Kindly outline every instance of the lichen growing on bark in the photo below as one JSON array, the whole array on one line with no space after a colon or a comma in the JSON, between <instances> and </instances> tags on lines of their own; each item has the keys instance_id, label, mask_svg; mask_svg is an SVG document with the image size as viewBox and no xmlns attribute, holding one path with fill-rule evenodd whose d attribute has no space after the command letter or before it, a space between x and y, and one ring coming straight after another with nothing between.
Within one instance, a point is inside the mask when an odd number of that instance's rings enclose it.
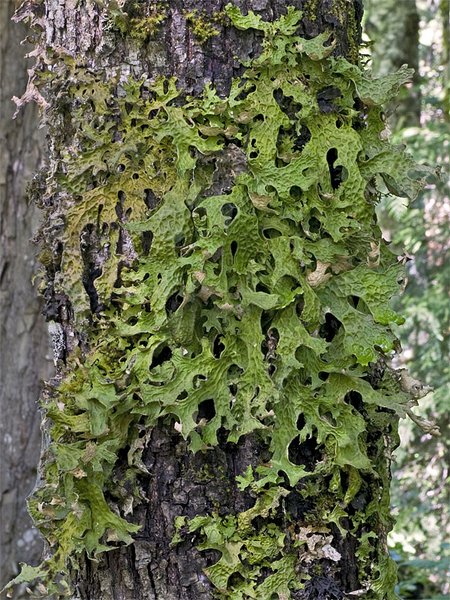
<instances>
[{"instance_id":1,"label":"lichen growing on bark","mask_svg":"<svg viewBox=\"0 0 450 600\"><path fill-rule=\"evenodd\" d=\"M413 198L422 183L410 174L420 169L406 153L385 141L381 107L411 75L407 68L379 80L344 59L332 57L333 42L327 32L307 41L295 34L302 14L291 8L277 22L266 22L250 11L246 16L230 4L225 11L236 28L260 30L264 37L260 54L245 65L244 75L234 80L228 97L221 97L210 84L199 97L186 97L173 79L108 80L61 55L58 60L74 73L63 89L71 114L75 143L65 151L54 185L72 200L65 216L62 253L56 285L69 299L79 326L94 312L88 352L71 352L60 385L51 391L43 406L52 424L42 483L29 506L54 555L37 568L25 567L13 583L39 579L37 590L44 596L69 594L69 575L84 552L92 559L120 543L129 544L138 527L124 519L136 476L143 470L138 427L152 428L165 417L190 444L192 452L205 451L218 444L218 432L226 432L227 443L238 444L242 436L256 432L267 442L271 458L238 476L241 489L251 491L255 505L241 514L205 514L178 523L178 541L188 532L197 535L199 548L219 550L221 558L206 571L221 597L270 599L274 593L283 598L322 579L329 582L340 567L342 538L353 538L361 592L373 600L393 599L395 574L382 538L390 528L388 459L396 441L396 423L413 402L387 371L374 382L371 365L394 351L396 342L391 326L403 321L388 305L403 277L402 267L384 243L375 219L376 183L382 179L391 191ZM127 485L120 490L110 485L119 453L128 452ZM303 499L305 511L294 518L286 508L290 494ZM86 250L86 238L97 250L95 269ZM105 493L114 499L115 509L105 500Z\"/></svg>"},{"instance_id":2,"label":"lichen growing on bark","mask_svg":"<svg viewBox=\"0 0 450 600\"><path fill-rule=\"evenodd\" d=\"M206 11L200 11L197 9L183 11L187 23L196 38L200 44L205 44L212 37L216 36L220 33L218 26L223 23L225 14L219 12L211 15L207 15Z\"/></svg>"},{"instance_id":3,"label":"lichen growing on bark","mask_svg":"<svg viewBox=\"0 0 450 600\"><path fill-rule=\"evenodd\" d=\"M127 36L141 43L145 43L150 38L156 35L167 16L167 8L164 0L154 1L145 4L140 3L136 0L129 0L124 3L120 3L115 0L111 0L108 6L109 18L109 25L120 32L123 37Z\"/></svg>"}]
</instances>

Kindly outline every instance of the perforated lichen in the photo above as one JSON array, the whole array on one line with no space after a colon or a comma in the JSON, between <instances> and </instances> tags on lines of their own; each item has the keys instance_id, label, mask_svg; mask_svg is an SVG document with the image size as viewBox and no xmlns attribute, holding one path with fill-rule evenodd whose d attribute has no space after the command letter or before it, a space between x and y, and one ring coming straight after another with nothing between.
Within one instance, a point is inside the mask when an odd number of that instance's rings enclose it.
<instances>
[{"instance_id":1,"label":"perforated lichen","mask_svg":"<svg viewBox=\"0 0 450 600\"><path fill-rule=\"evenodd\" d=\"M220 97L210 84L199 97L186 99L174 80L108 80L68 61L66 67L76 72L63 91L71 113L75 141L62 157L63 166L53 184L70 199L65 216L62 256L54 286L69 298L79 327L95 312L88 353L72 352L61 384L45 400L45 411L52 424L44 480L29 504L33 517L49 543L54 555L38 568L25 567L14 583L38 579L41 595L68 593L68 575L84 552L92 559L121 542L127 545L138 528L117 514L128 507L129 491L111 484L119 452L127 450L129 485L143 468L137 428L151 428L168 416L194 452L218 445L218 430L225 431L229 443L237 443L245 435L259 432L270 450L270 459L238 476L241 488L250 490L256 504L241 514L205 514L180 522L176 541L183 539L182 525L197 536L199 548L219 550L221 558L206 571L221 598L289 598L292 591L316 584L312 572L331 577L340 567L339 542L347 536L353 540L362 594L375 600L392 599L395 575L381 536L390 528L388 459L396 438L396 422L412 402L386 370L374 381L373 364L396 348L391 325L403 321L388 305L403 277L402 267L382 241L374 210L376 181L381 180L393 191L413 198L421 182L410 175L417 166L407 154L386 142L381 107L411 75L408 69L377 80L344 59L332 57L333 43L327 32L309 41L295 35L302 13L291 8L274 24L228 5L227 14L236 28L260 30L264 35L261 53L246 65L243 76L233 81L229 97ZM310 507L297 520L284 508L287 495L296 494ZM198 419L199 407L209 402L209 418ZM106 490L116 499L114 510L105 500ZM96 265L86 250L88 246L96 248Z\"/></svg>"}]
</instances>

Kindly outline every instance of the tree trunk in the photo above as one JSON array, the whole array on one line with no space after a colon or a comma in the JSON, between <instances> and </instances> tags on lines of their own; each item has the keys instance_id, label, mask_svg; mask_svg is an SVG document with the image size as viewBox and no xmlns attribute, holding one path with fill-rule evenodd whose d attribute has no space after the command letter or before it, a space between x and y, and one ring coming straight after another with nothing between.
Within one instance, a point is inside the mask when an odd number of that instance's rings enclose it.
<instances>
[{"instance_id":1,"label":"tree trunk","mask_svg":"<svg viewBox=\"0 0 450 600\"><path fill-rule=\"evenodd\" d=\"M55 553L52 564L53 587L68 555L72 562L78 599L193 600L214 598L344 598L349 592L378 600L393 599L394 574L387 554L386 537L389 526L389 459L396 437L397 416L408 399L391 377L397 396L386 388L384 357L396 345L388 324L399 319L383 304L397 289L397 260L384 249L374 219L374 177L383 172L395 188L398 173L379 134L384 127L379 114L363 107L362 96L372 107L409 76L405 71L378 87L362 77L357 67L362 9L360 0L292 0L291 5L304 11L301 19L280 0L249 0L225 11L223 2L46 0L42 3L28 2L18 11L18 18L29 18L38 34L37 65L27 93L43 106L50 134L50 165L36 186L36 196L47 212L42 231L46 284L44 295L59 364L59 375L44 395L53 443L44 455L43 484L31 508ZM305 70L288 77L296 53L305 53ZM131 532L135 542L101 554L113 542L128 542ZM270 246L272 255L263 269L256 260ZM214 236L227 227L222 247L214 247ZM221 284L226 260L232 264L227 285ZM248 79L236 90L231 81L245 73ZM264 269L278 272L278 286L264 274ZM259 109L251 93L257 88L264 98ZM406 175L401 179L409 194L415 186ZM299 207L308 201L315 206L300 216ZM304 157L319 144L321 156ZM399 163L408 171L412 166L403 155ZM140 526L124 525L119 514ZM351 62L328 60L330 53Z\"/></svg>"},{"instance_id":2,"label":"tree trunk","mask_svg":"<svg viewBox=\"0 0 450 600\"><path fill-rule=\"evenodd\" d=\"M36 270L35 252L31 242L39 221L38 208L25 199L25 186L40 165L43 136L38 127L37 107L30 105L13 121L15 106L11 99L13 95L20 96L26 87L27 77L26 66L23 56L27 49L19 45L27 34L27 27L15 25L11 20L15 9L14 0L4 0L0 6L1 92L0 105L2 128L0 142L0 161L2 171L0 175L0 208L1 230L0 285L1 341L0 364L1 379L0 394L1 417L0 452L1 459L0 520L0 588L16 574L19 561L37 562L42 550L42 541L27 512L25 498L31 492L36 480L37 460L40 450L40 420L37 403L42 379L50 376L49 345L45 322L40 313L43 307L31 282Z\"/></svg>"}]
</instances>

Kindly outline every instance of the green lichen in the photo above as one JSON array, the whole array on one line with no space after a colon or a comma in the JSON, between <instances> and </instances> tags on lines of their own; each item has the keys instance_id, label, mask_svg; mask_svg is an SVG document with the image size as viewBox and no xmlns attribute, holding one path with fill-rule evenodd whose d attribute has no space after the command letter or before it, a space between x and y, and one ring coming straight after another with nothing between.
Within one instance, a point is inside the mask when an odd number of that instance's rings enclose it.
<instances>
[{"instance_id":1,"label":"green lichen","mask_svg":"<svg viewBox=\"0 0 450 600\"><path fill-rule=\"evenodd\" d=\"M71 201L65 216L63 251L54 287L70 299L78 326L85 327L92 303L83 284L83 232L94 232L103 259L94 281L98 312L90 326L90 350L84 355L73 351L62 379L43 404L51 427L42 483L30 502L30 512L54 553L38 568L25 567L12 584L38 580L37 594L69 596L69 572L74 572L83 553L91 559L121 543L128 545L139 528L124 518L128 494L114 473L119 452L127 451L129 482L144 470L138 433L169 417L194 452L218 445L218 430L226 431L229 444L258 430L270 449L270 459L236 478L238 485L254 497L254 506L240 514L206 514L180 521L175 543L183 539L181 524L197 537L199 548L219 550L221 558L206 570L220 597L271 599L275 593L284 598L312 582L315 575L340 569L339 540L351 536L365 599L392 600L395 575L379 533L390 529L388 461L398 419L411 405L411 397L387 374L372 383L372 363L393 352L396 341L390 327L403 321L388 304L404 274L401 266L383 242L375 219L374 182L383 180L394 192L413 197L421 183L411 177L411 169L421 170L407 154L385 141L381 102L388 100L411 74L407 69L377 80L342 58L334 59L328 33L307 41L295 34L302 14L292 8L273 24L250 12L245 16L229 4L226 11L235 28L260 30L264 35L261 53L247 64L243 76L233 81L229 97L221 98L210 84L199 97L185 98L173 79L110 81L69 62L66 69L77 69L64 89L73 124L74 142L66 151L54 183ZM290 493L312 508L295 520L284 507ZM214 417L198 420L199 405L213 400ZM304 450L312 446L317 460L309 465Z\"/></svg>"},{"instance_id":2,"label":"green lichen","mask_svg":"<svg viewBox=\"0 0 450 600\"><path fill-rule=\"evenodd\" d=\"M198 42L202 45L206 43L210 38L217 36L220 32L219 25L223 24L225 14L220 12L210 15L204 10L192 9L194 10L184 11L184 15L187 23L191 29Z\"/></svg>"},{"instance_id":3,"label":"green lichen","mask_svg":"<svg viewBox=\"0 0 450 600\"><path fill-rule=\"evenodd\" d=\"M167 17L167 8L166 3L162 1L152 2L145 6L146 13L142 14L142 6L137 2L128 2L125 7L118 4L116 0L113 0L108 7L109 13L109 25L114 29L118 30L124 37L128 37L143 43L157 34L161 25Z\"/></svg>"},{"instance_id":4,"label":"green lichen","mask_svg":"<svg viewBox=\"0 0 450 600\"><path fill-rule=\"evenodd\" d=\"M154 36L157 32L160 26L166 18L166 12L162 10L156 4L156 11L161 11L152 15L139 19L131 19L129 34L133 39L141 40L139 41L144 42L150 37Z\"/></svg>"}]
</instances>

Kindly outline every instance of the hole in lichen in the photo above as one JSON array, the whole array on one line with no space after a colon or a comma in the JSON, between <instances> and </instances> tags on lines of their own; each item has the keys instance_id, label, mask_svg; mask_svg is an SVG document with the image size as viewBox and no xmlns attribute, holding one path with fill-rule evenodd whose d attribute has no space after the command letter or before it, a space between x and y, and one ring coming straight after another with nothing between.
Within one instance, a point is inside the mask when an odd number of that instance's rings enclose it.
<instances>
[{"instance_id":1,"label":"hole in lichen","mask_svg":"<svg viewBox=\"0 0 450 600\"><path fill-rule=\"evenodd\" d=\"M135 172L134 174L133 172L132 178L136 180L139 179L139 174Z\"/></svg>"},{"instance_id":2,"label":"hole in lichen","mask_svg":"<svg viewBox=\"0 0 450 600\"><path fill-rule=\"evenodd\" d=\"M351 295L353 296L348 296L347 299L348 303L354 308L357 308L360 300L360 297L355 295Z\"/></svg>"},{"instance_id":3,"label":"hole in lichen","mask_svg":"<svg viewBox=\"0 0 450 600\"><path fill-rule=\"evenodd\" d=\"M324 371L320 371L318 374L319 379L323 381L326 381L329 377L329 373Z\"/></svg>"},{"instance_id":4,"label":"hole in lichen","mask_svg":"<svg viewBox=\"0 0 450 600\"><path fill-rule=\"evenodd\" d=\"M236 364L234 363L228 368L227 373L227 378L232 379L238 380L244 372L244 370Z\"/></svg>"},{"instance_id":5,"label":"hole in lichen","mask_svg":"<svg viewBox=\"0 0 450 600\"><path fill-rule=\"evenodd\" d=\"M159 200L154 193L150 188L146 188L145 190L144 188L144 201L146 205L150 210L155 208L159 203Z\"/></svg>"},{"instance_id":6,"label":"hole in lichen","mask_svg":"<svg viewBox=\"0 0 450 600\"><path fill-rule=\"evenodd\" d=\"M238 245L236 241L232 241L230 247L231 253L233 257L236 255L238 247Z\"/></svg>"},{"instance_id":7,"label":"hole in lichen","mask_svg":"<svg viewBox=\"0 0 450 600\"><path fill-rule=\"evenodd\" d=\"M233 203L226 203L222 206L221 211L221 213L227 218L224 223L227 227L233 221L237 214L238 210L235 204Z\"/></svg>"},{"instance_id":8,"label":"hole in lichen","mask_svg":"<svg viewBox=\"0 0 450 600\"><path fill-rule=\"evenodd\" d=\"M324 339L328 342L332 341L338 332L342 325L342 324L334 315L330 313L325 313L325 323L320 326L319 332L319 336Z\"/></svg>"},{"instance_id":9,"label":"hole in lichen","mask_svg":"<svg viewBox=\"0 0 450 600\"><path fill-rule=\"evenodd\" d=\"M319 232L321 228L321 224L319 220L315 217L314 216L309 219L308 224L308 229L309 233L316 234L314 233L319 233Z\"/></svg>"},{"instance_id":10,"label":"hole in lichen","mask_svg":"<svg viewBox=\"0 0 450 600\"><path fill-rule=\"evenodd\" d=\"M172 351L169 346L162 344L155 349L152 359L152 362L149 367L149 371L156 367L171 359L172 355Z\"/></svg>"},{"instance_id":11,"label":"hole in lichen","mask_svg":"<svg viewBox=\"0 0 450 600\"><path fill-rule=\"evenodd\" d=\"M300 200L302 196L302 191L300 187L298 186L292 186L289 191L291 197L296 200Z\"/></svg>"},{"instance_id":12,"label":"hole in lichen","mask_svg":"<svg viewBox=\"0 0 450 600\"><path fill-rule=\"evenodd\" d=\"M267 239L273 239L281 236L282 235L281 232L276 229L272 228L267 228L263 230L263 236Z\"/></svg>"},{"instance_id":13,"label":"hole in lichen","mask_svg":"<svg viewBox=\"0 0 450 600\"><path fill-rule=\"evenodd\" d=\"M183 233L177 233L174 238L174 244L176 248L180 248L184 246L186 241L185 237Z\"/></svg>"},{"instance_id":14,"label":"hole in lichen","mask_svg":"<svg viewBox=\"0 0 450 600\"><path fill-rule=\"evenodd\" d=\"M228 579L227 585L227 589L232 590L239 589L243 589L246 583L246 581L244 577L239 573L237 572L233 572Z\"/></svg>"},{"instance_id":15,"label":"hole in lichen","mask_svg":"<svg viewBox=\"0 0 450 600\"><path fill-rule=\"evenodd\" d=\"M201 386L202 382L206 381L207 379L207 377L201 374L198 374L193 377L193 386L196 390L197 389Z\"/></svg>"},{"instance_id":16,"label":"hole in lichen","mask_svg":"<svg viewBox=\"0 0 450 600\"><path fill-rule=\"evenodd\" d=\"M303 297L300 297L298 301L295 306L296 314L300 319L301 316L305 306L305 302Z\"/></svg>"},{"instance_id":17,"label":"hole in lichen","mask_svg":"<svg viewBox=\"0 0 450 600\"><path fill-rule=\"evenodd\" d=\"M283 101L284 95L281 88L278 88L273 91L273 96L277 103L281 106Z\"/></svg>"},{"instance_id":18,"label":"hole in lichen","mask_svg":"<svg viewBox=\"0 0 450 600\"><path fill-rule=\"evenodd\" d=\"M214 340L212 352L215 358L219 359L221 355L225 348L224 344L222 342L223 336L221 335L217 335Z\"/></svg>"},{"instance_id":19,"label":"hole in lichen","mask_svg":"<svg viewBox=\"0 0 450 600\"><path fill-rule=\"evenodd\" d=\"M280 336L278 330L275 328L271 328L267 330L267 331L264 339L261 344L261 351L264 356L266 361L270 363L275 360L276 356L276 349L278 345ZM275 366L271 365L269 369L269 374L273 374L275 371Z\"/></svg>"},{"instance_id":20,"label":"hole in lichen","mask_svg":"<svg viewBox=\"0 0 450 600\"><path fill-rule=\"evenodd\" d=\"M248 96L250 94L256 90L256 86L253 84L249 86L244 88L235 98L235 100L245 100Z\"/></svg>"},{"instance_id":21,"label":"hole in lichen","mask_svg":"<svg viewBox=\"0 0 450 600\"><path fill-rule=\"evenodd\" d=\"M153 239L153 233L150 231L144 231L141 236L142 251L144 256L148 255L150 251Z\"/></svg>"},{"instance_id":22,"label":"hole in lichen","mask_svg":"<svg viewBox=\"0 0 450 600\"><path fill-rule=\"evenodd\" d=\"M304 414L302 413L300 413L297 419L296 426L299 431L300 431L304 428L306 424L306 420Z\"/></svg>"},{"instance_id":23,"label":"hole in lichen","mask_svg":"<svg viewBox=\"0 0 450 600\"><path fill-rule=\"evenodd\" d=\"M207 399L203 401L198 405L198 412L195 420L197 424L203 419L209 421L215 417L216 413L215 405L213 399Z\"/></svg>"},{"instance_id":24,"label":"hole in lichen","mask_svg":"<svg viewBox=\"0 0 450 600\"><path fill-rule=\"evenodd\" d=\"M302 105L294 100L292 96L285 96L281 88L276 88L273 93L273 96L277 103L280 107L283 112L288 115L290 119L295 119L297 115L302 109Z\"/></svg>"},{"instance_id":25,"label":"hole in lichen","mask_svg":"<svg viewBox=\"0 0 450 600\"><path fill-rule=\"evenodd\" d=\"M249 158L254 159L256 159L258 156L259 155L259 151L253 151L249 154Z\"/></svg>"},{"instance_id":26,"label":"hole in lichen","mask_svg":"<svg viewBox=\"0 0 450 600\"><path fill-rule=\"evenodd\" d=\"M234 383L233 383L228 386L231 396L234 397L236 396L238 389L237 385ZM230 404L230 408L232 408L232 404Z\"/></svg>"},{"instance_id":27,"label":"hole in lichen","mask_svg":"<svg viewBox=\"0 0 450 600\"><path fill-rule=\"evenodd\" d=\"M337 88L333 86L328 86L318 91L317 96L317 100L320 111L324 113L329 113L337 111L338 107L334 104L334 100L338 98L342 97L341 91Z\"/></svg>"},{"instance_id":28,"label":"hole in lichen","mask_svg":"<svg viewBox=\"0 0 450 600\"><path fill-rule=\"evenodd\" d=\"M203 218L207 216L207 212L205 207L201 206L195 208L194 215L196 217Z\"/></svg>"},{"instance_id":29,"label":"hole in lichen","mask_svg":"<svg viewBox=\"0 0 450 600\"><path fill-rule=\"evenodd\" d=\"M259 292L270 294L270 290L269 287L261 282L259 282L256 286L255 290Z\"/></svg>"},{"instance_id":30,"label":"hole in lichen","mask_svg":"<svg viewBox=\"0 0 450 600\"><path fill-rule=\"evenodd\" d=\"M122 163L117 166L117 171L120 172L124 172L126 168L126 166Z\"/></svg>"},{"instance_id":31,"label":"hole in lichen","mask_svg":"<svg viewBox=\"0 0 450 600\"><path fill-rule=\"evenodd\" d=\"M183 296L177 291L169 297L167 301L165 306L167 314L171 314L175 312L181 305L183 301Z\"/></svg>"},{"instance_id":32,"label":"hole in lichen","mask_svg":"<svg viewBox=\"0 0 450 600\"><path fill-rule=\"evenodd\" d=\"M337 422L336 420L330 411L326 411L324 412L320 409L319 408L320 418L329 423L332 427L336 427L337 426Z\"/></svg>"},{"instance_id":33,"label":"hole in lichen","mask_svg":"<svg viewBox=\"0 0 450 600\"><path fill-rule=\"evenodd\" d=\"M316 464L319 459L317 441L315 437L311 437L302 442L301 443L300 436L296 436L290 443L288 449L288 458L291 463L299 466L301 465L308 472L312 472Z\"/></svg>"},{"instance_id":34,"label":"hole in lichen","mask_svg":"<svg viewBox=\"0 0 450 600\"><path fill-rule=\"evenodd\" d=\"M354 391L350 391L345 395L344 400L345 402L354 407L357 411L361 413L365 412L364 404L363 402L362 395L358 392Z\"/></svg>"},{"instance_id":35,"label":"hole in lichen","mask_svg":"<svg viewBox=\"0 0 450 600\"><path fill-rule=\"evenodd\" d=\"M340 474L341 486L342 490L347 490L349 486L349 477L348 473L343 470L340 470Z\"/></svg>"},{"instance_id":36,"label":"hole in lichen","mask_svg":"<svg viewBox=\"0 0 450 600\"><path fill-rule=\"evenodd\" d=\"M298 135L294 140L293 149L297 151L302 151L306 145L311 139L311 133L308 127L302 123L300 131Z\"/></svg>"},{"instance_id":37,"label":"hole in lichen","mask_svg":"<svg viewBox=\"0 0 450 600\"><path fill-rule=\"evenodd\" d=\"M118 130L114 130L112 133L111 138L111 142L114 143L118 142L122 140L122 133L117 131ZM122 171L126 169L124 168L123 168ZM120 170L119 172L121 172Z\"/></svg>"},{"instance_id":38,"label":"hole in lichen","mask_svg":"<svg viewBox=\"0 0 450 600\"><path fill-rule=\"evenodd\" d=\"M342 180L341 181L342 170L342 166L339 165L335 167L334 164L338 157L338 152L336 148L330 148L327 153L326 158L328 164L330 176L331 184L334 190L338 188Z\"/></svg>"}]
</instances>

